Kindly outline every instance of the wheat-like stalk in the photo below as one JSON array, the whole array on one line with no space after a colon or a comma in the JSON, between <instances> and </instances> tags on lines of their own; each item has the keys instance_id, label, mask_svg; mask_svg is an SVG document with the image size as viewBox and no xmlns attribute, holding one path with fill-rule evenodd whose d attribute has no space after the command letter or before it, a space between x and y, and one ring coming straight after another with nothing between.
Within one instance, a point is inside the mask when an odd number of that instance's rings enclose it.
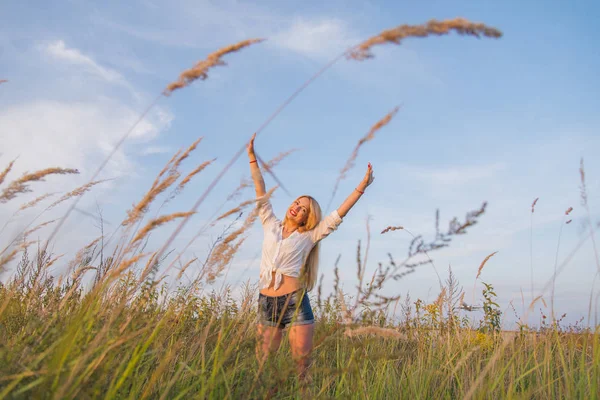
<instances>
[{"instance_id":1,"label":"wheat-like stalk","mask_svg":"<svg viewBox=\"0 0 600 400\"><path fill-rule=\"evenodd\" d=\"M177 212L168 215L164 215L154 219L147 223L147 225L142 228L134 238L131 243L133 244L138 242L142 239L151 231L170 221L180 218L190 217L194 212Z\"/></svg>"},{"instance_id":2,"label":"wheat-like stalk","mask_svg":"<svg viewBox=\"0 0 600 400\"><path fill-rule=\"evenodd\" d=\"M489 27L481 23L473 23L463 18L456 18L454 19L441 21L431 20L424 24L418 25L401 25L395 28L383 31L378 35L372 37L363 42L348 52L347 57L359 61L374 57L371 51L372 47L386 43L401 44L402 40L409 37L425 37L433 35L439 36L449 34L452 30L461 35L473 36L478 38L483 37L498 38L502 36L502 32L495 28Z\"/></svg>"},{"instance_id":3,"label":"wheat-like stalk","mask_svg":"<svg viewBox=\"0 0 600 400\"><path fill-rule=\"evenodd\" d=\"M389 226L380 232L382 233L380 234L384 234L391 231L402 230L404 230L404 227L402 226Z\"/></svg>"},{"instance_id":4,"label":"wheat-like stalk","mask_svg":"<svg viewBox=\"0 0 600 400\"><path fill-rule=\"evenodd\" d=\"M97 181L92 181L77 188L72 191L65 194L60 198L49 206L48 205L48 209L53 208L59 204L71 198L81 196L91 189L93 187L99 184L108 181L106 180L99 180Z\"/></svg>"},{"instance_id":5,"label":"wheat-like stalk","mask_svg":"<svg viewBox=\"0 0 600 400\"><path fill-rule=\"evenodd\" d=\"M11 161L5 169L1 172L0 173L0 183L1 185L4 181L7 175L11 170L13 166L16 161L16 159L12 161Z\"/></svg>"},{"instance_id":6,"label":"wheat-like stalk","mask_svg":"<svg viewBox=\"0 0 600 400\"><path fill-rule=\"evenodd\" d=\"M0 84L8 82L8 80L4 79L0 79Z\"/></svg>"},{"instance_id":7,"label":"wheat-like stalk","mask_svg":"<svg viewBox=\"0 0 600 400\"><path fill-rule=\"evenodd\" d=\"M187 148L181 155L181 156L177 157L173 163L171 170L174 171L178 169L183 161L188 158L191 153L192 152L196 149L198 145L203 138L201 137L200 137Z\"/></svg>"},{"instance_id":8,"label":"wheat-like stalk","mask_svg":"<svg viewBox=\"0 0 600 400\"><path fill-rule=\"evenodd\" d=\"M329 204L327 208L328 209L331 202L335 196L339 185L342 180L345 179L347 172L355 165L354 163L358 155L359 150L362 145L367 142L371 140L375 137L375 133L390 122L391 120L399 110L399 107L395 107L392 111L385 115L385 116L372 126L368 133L359 140L351 155L343 168L340 172L340 174L335 184Z\"/></svg>"},{"instance_id":9,"label":"wheat-like stalk","mask_svg":"<svg viewBox=\"0 0 600 400\"><path fill-rule=\"evenodd\" d=\"M497 253L497 251L488 255L482 262L479 267L477 272L476 279L478 279L485 265L489 259Z\"/></svg>"},{"instance_id":10,"label":"wheat-like stalk","mask_svg":"<svg viewBox=\"0 0 600 400\"><path fill-rule=\"evenodd\" d=\"M25 237L29 236L32 233L42 228L43 227L48 225L58 220L56 219L48 221L47 221L38 225L31 229L26 231L23 235Z\"/></svg>"},{"instance_id":11,"label":"wheat-like stalk","mask_svg":"<svg viewBox=\"0 0 600 400\"><path fill-rule=\"evenodd\" d=\"M179 178L180 174L177 172L173 174L170 174L162 181L153 186L144 196L141 201L132 208L133 209L127 211L128 217L122 223L123 227L138 221L145 213L156 197L162 193L169 187Z\"/></svg>"},{"instance_id":12,"label":"wheat-like stalk","mask_svg":"<svg viewBox=\"0 0 600 400\"><path fill-rule=\"evenodd\" d=\"M174 91L185 87L197 79L204 80L208 78L208 70L216 66L223 66L227 64L221 59L224 55L238 51L253 44L262 42L265 39L248 39L232 45L227 46L209 54L205 60L201 60L193 67L182 72L178 80L169 84L166 88L163 93L166 97Z\"/></svg>"},{"instance_id":13,"label":"wheat-like stalk","mask_svg":"<svg viewBox=\"0 0 600 400\"><path fill-rule=\"evenodd\" d=\"M70 174L77 174L80 172L75 169L68 169L55 167L41 170L30 173L25 173L18 179L10 183L8 187L1 192L0 197L0 203L4 203L16 197L20 193L24 193L33 191L29 187L29 182L43 181L46 176L55 174L59 175Z\"/></svg>"},{"instance_id":14,"label":"wheat-like stalk","mask_svg":"<svg viewBox=\"0 0 600 400\"><path fill-rule=\"evenodd\" d=\"M181 267L180 271L177 276L178 281L181 277L182 277L184 273L190 265L194 262L198 260L198 258L193 258L193 259L189 261Z\"/></svg>"},{"instance_id":15,"label":"wheat-like stalk","mask_svg":"<svg viewBox=\"0 0 600 400\"><path fill-rule=\"evenodd\" d=\"M567 216L573 211L573 207L569 207L565 212L566 217Z\"/></svg>"},{"instance_id":16,"label":"wheat-like stalk","mask_svg":"<svg viewBox=\"0 0 600 400\"><path fill-rule=\"evenodd\" d=\"M540 197L536 198L533 202L531 206L531 213L534 213L534 210L537 203L539 199L539 198Z\"/></svg>"},{"instance_id":17,"label":"wheat-like stalk","mask_svg":"<svg viewBox=\"0 0 600 400\"><path fill-rule=\"evenodd\" d=\"M255 199L251 199L243 202L238 205L237 207L233 208L216 218L215 221L216 222L228 217L229 216L240 212L246 207L251 204L255 203Z\"/></svg>"},{"instance_id":18,"label":"wheat-like stalk","mask_svg":"<svg viewBox=\"0 0 600 400\"><path fill-rule=\"evenodd\" d=\"M192 171L179 183L177 187L176 192L179 193L184 189L185 185L190 182L193 177L204 170L206 167L216 160L216 158L205 162L201 164Z\"/></svg>"},{"instance_id":19,"label":"wheat-like stalk","mask_svg":"<svg viewBox=\"0 0 600 400\"><path fill-rule=\"evenodd\" d=\"M24 204L20 206L18 211L21 211L34 207L41 202L46 199L56 194L57 193L47 193L43 195L36 198L31 201Z\"/></svg>"}]
</instances>

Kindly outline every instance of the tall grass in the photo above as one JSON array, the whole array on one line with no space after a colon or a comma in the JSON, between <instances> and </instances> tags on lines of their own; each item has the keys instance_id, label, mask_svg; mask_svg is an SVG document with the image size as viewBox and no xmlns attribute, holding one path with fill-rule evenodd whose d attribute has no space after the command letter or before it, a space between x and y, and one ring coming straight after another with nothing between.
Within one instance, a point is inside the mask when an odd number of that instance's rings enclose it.
<instances>
[{"instance_id":1,"label":"tall grass","mask_svg":"<svg viewBox=\"0 0 600 400\"><path fill-rule=\"evenodd\" d=\"M173 155L149 189L132 208L114 233L100 237L80 250L66 265L67 273L57 279L50 274L50 267L69 259L50 253L48 245L78 200L100 181L93 181L109 159L105 160L88 183L66 194L37 216L71 197L75 200L45 243L27 242L27 234L47 223L26 229L0 252L0 272L6 273L0 287L0 398L159 398L463 398L595 398L600 387L600 343L598 330L566 325L555 319L535 330L523 324L519 332L502 332L499 323L501 313L492 284L485 283L480 297L468 306L452 272L444 284L440 278L440 293L432 304L405 296L400 319L396 318L400 295L385 296L380 293L387 282L395 281L428 266L436 268L428 253L450 245L453 238L470 230L484 213L487 204L467 214L464 221L453 219L443 233L436 217L436 235L430 242L400 226L385 228L381 234L407 233L413 237L407 256L399 262L390 253L389 260L368 273L367 257L370 235L364 255L359 244L357 251L357 293L340 293L337 264L335 286L327 298L321 283L312 299L317 317L315 343L309 381L298 382L287 344L260 366L256 356L256 288L247 283L242 296L234 297L229 286L216 293L209 284L222 274L244 241L257 215L251 210L242 222L225 230L202 261L196 258L182 264L179 253L170 263L165 253L178 232L238 156L238 152L189 211L161 215L147 216L152 205L163 196L163 205L183 190L186 184L212 163L205 161L183 176L182 163L198 145L199 141ZM406 38L457 33L475 36L500 37L499 30L457 19L414 26L404 25L382 33L343 53L352 60L372 58L371 47L389 42L398 44ZM160 95L166 96L198 79L207 79L208 69L224 64L220 57L260 41L251 39L219 50L184 73ZM77 171L51 168L13 180L1 191L0 202L14 201L20 194L30 191L29 184L49 174L71 174ZM169 240L154 252L146 248L148 234L175 219L183 220ZM162 281L171 268L179 268L178 279L192 265L197 273L189 284L180 283L174 292ZM360 145L373 138L374 132L389 121L397 108L361 139L343 170L340 180L352 166ZM201 232L214 222L238 215L254 202L248 199L225 213L216 212ZM338 56L300 87L265 123L265 127L289 102L337 60ZM484 316L476 320L467 317L480 301ZM49 194L24 204L20 209L37 207ZM11 172L14 160L0 174L0 186ZM286 153L262 165L271 171ZM235 198L248 183L244 181L228 199ZM127 138L133 127L125 133L114 150ZM477 277L491 256L481 262Z\"/></svg>"}]
</instances>

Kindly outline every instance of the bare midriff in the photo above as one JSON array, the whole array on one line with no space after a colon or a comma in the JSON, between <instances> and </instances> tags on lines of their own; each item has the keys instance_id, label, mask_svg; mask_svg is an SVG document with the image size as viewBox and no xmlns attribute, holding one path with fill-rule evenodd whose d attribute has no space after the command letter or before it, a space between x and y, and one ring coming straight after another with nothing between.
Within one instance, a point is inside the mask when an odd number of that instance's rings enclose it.
<instances>
[{"instance_id":1,"label":"bare midriff","mask_svg":"<svg viewBox=\"0 0 600 400\"><path fill-rule=\"evenodd\" d=\"M277 290L274 289L275 277L275 272L273 272L271 281L269 287L265 289L261 289L260 292L263 295L272 297L281 296L302 289L301 279L285 275L282 276L281 284Z\"/></svg>"}]
</instances>

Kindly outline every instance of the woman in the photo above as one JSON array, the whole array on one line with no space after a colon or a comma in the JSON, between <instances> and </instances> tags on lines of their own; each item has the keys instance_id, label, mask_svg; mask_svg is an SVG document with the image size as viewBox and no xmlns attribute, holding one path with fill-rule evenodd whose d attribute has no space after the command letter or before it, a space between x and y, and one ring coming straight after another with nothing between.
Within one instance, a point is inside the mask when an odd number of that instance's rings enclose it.
<instances>
[{"instance_id":1,"label":"woman","mask_svg":"<svg viewBox=\"0 0 600 400\"><path fill-rule=\"evenodd\" d=\"M289 337L292 354L297 363L300 376L305 376L313 343L314 325L314 317L307 294L314 286L317 278L319 251L319 241L337 229L343 218L354 205L374 179L370 162L365 177L339 208L321 220L321 210L319 204L310 196L302 196L296 199L287 210L283 221L278 220L274 215L272 207L266 194L264 181L257 162L254 150L255 133L247 146L251 172L256 192L258 213L264 227L264 237L260 270L259 319L258 331L259 343L257 349L259 358L262 362L269 353L278 349L281 342L283 329L289 327Z\"/></svg>"}]
</instances>

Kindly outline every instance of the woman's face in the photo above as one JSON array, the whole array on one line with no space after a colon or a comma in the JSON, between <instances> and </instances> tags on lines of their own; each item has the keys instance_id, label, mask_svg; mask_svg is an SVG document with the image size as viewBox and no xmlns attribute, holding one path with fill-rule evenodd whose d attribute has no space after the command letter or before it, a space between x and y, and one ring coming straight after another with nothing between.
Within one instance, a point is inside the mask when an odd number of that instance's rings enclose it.
<instances>
[{"instance_id":1,"label":"woman's face","mask_svg":"<svg viewBox=\"0 0 600 400\"><path fill-rule=\"evenodd\" d=\"M308 217L308 212L310 207L310 203L309 199L305 197L301 197L293 202L290 206L287 211L287 218L292 221L299 226L304 225Z\"/></svg>"}]
</instances>

